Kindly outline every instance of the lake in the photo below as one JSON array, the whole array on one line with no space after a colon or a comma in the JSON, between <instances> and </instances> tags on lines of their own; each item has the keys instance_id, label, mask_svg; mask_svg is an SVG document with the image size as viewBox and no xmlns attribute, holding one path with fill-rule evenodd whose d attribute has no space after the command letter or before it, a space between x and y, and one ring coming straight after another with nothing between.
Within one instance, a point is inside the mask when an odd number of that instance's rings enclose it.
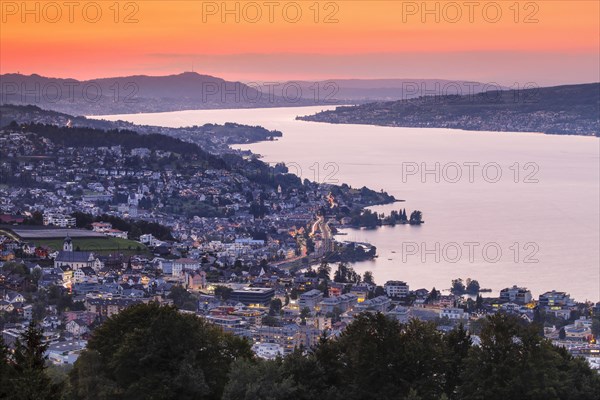
<instances>
[{"instance_id":1,"label":"lake","mask_svg":"<svg viewBox=\"0 0 600 400\"><path fill-rule=\"evenodd\" d=\"M174 127L231 122L261 126L282 131L284 136L277 141L238 146L260 154L266 162L286 162L291 171L311 180L384 190L405 202L373 207L376 211L388 213L393 209L420 210L426 222L420 226L388 226L370 230L344 229L337 239L370 242L378 248L378 259L352 265L359 272L372 271L377 283L382 284L389 280L405 280L412 289L427 288L447 289L456 277L477 279L483 288L492 288L494 296L503 287L515 285L528 287L535 296L549 290L565 291L578 300L600 301L600 139L591 137L546 135L532 133L476 132L430 128L394 128L359 125L335 125L294 120L296 116L311 114L329 107L312 107L230 110L210 110L112 116L103 118L112 120L121 119L136 123Z\"/></svg>"}]
</instances>

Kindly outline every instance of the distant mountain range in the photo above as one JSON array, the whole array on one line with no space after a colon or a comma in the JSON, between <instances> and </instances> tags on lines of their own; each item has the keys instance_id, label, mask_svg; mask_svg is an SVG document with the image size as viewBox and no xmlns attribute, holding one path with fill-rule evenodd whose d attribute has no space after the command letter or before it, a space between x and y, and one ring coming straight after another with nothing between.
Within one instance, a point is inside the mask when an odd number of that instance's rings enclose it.
<instances>
[{"instance_id":1,"label":"distant mountain range","mask_svg":"<svg viewBox=\"0 0 600 400\"><path fill-rule=\"evenodd\" d=\"M81 81L72 79L50 78L37 75L5 74L0 76L0 104L35 105L44 108L76 115L92 115L149 112L173 111L191 109L237 108L280 106L285 103L284 99L275 96L271 98L240 82L229 82L219 78L190 72L177 75L155 77L142 75Z\"/></svg>"},{"instance_id":2,"label":"distant mountain range","mask_svg":"<svg viewBox=\"0 0 600 400\"><path fill-rule=\"evenodd\" d=\"M285 107L340 104L360 104L365 102L407 99L429 94L462 93L479 92L486 89L484 84L461 81L393 79L368 80L336 79L324 81L250 82L245 83L229 81L216 77L189 72L176 75L162 76L145 76L141 75L80 81L73 79L51 78L38 75L6 74L0 76L0 104L34 105L47 109L75 115L97 115L206 109Z\"/></svg>"},{"instance_id":3,"label":"distant mountain range","mask_svg":"<svg viewBox=\"0 0 600 400\"><path fill-rule=\"evenodd\" d=\"M432 96L385 102L376 102L348 107L337 107L336 109L298 118L302 120L335 123L381 125L381 126L447 128L484 131L512 131L539 132L551 134L567 134L593 136L600 136L600 83L593 83L519 90L494 90L471 95L461 95Z\"/></svg>"}]
</instances>

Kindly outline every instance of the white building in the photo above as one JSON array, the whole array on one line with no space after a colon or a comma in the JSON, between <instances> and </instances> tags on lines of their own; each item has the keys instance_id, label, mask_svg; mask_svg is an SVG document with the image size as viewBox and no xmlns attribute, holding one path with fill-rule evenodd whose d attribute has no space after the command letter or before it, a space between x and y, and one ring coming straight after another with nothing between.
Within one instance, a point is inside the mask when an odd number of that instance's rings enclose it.
<instances>
[{"instance_id":1,"label":"white building","mask_svg":"<svg viewBox=\"0 0 600 400\"><path fill-rule=\"evenodd\" d=\"M384 289L388 297L396 298L405 297L409 296L409 286L406 282L400 281L387 281L384 285Z\"/></svg>"},{"instance_id":2,"label":"white building","mask_svg":"<svg viewBox=\"0 0 600 400\"><path fill-rule=\"evenodd\" d=\"M51 225L64 228L70 228L76 226L76 221L75 217L58 213L44 213L43 218L43 224L47 226L47 225Z\"/></svg>"},{"instance_id":3,"label":"white building","mask_svg":"<svg viewBox=\"0 0 600 400\"><path fill-rule=\"evenodd\" d=\"M319 303L323 300L323 293L319 290L313 289L304 293L299 296L299 308L301 309L306 308L310 309L311 312L318 308Z\"/></svg>"},{"instance_id":4,"label":"white building","mask_svg":"<svg viewBox=\"0 0 600 400\"><path fill-rule=\"evenodd\" d=\"M86 348L87 341L77 340L73 341L58 342L50 345L45 353L48 357L49 361L56 365L70 364L72 365L78 358L80 353Z\"/></svg>"},{"instance_id":5,"label":"white building","mask_svg":"<svg viewBox=\"0 0 600 400\"><path fill-rule=\"evenodd\" d=\"M440 310L440 317L442 318L446 317L450 319L451 320L459 320L468 319L470 314L466 312L462 309L458 308L444 308Z\"/></svg>"},{"instance_id":6,"label":"white building","mask_svg":"<svg viewBox=\"0 0 600 400\"><path fill-rule=\"evenodd\" d=\"M183 271L196 271L200 268L200 264L198 260L191 259L187 258L179 258L181 259L174 260L172 264L172 275L177 276L181 275Z\"/></svg>"},{"instance_id":7,"label":"white building","mask_svg":"<svg viewBox=\"0 0 600 400\"><path fill-rule=\"evenodd\" d=\"M518 287L515 284L513 287L509 288L502 289L500 292L500 299L505 301L512 302L519 304L526 304L532 302L532 296L530 291L526 288Z\"/></svg>"},{"instance_id":8,"label":"white building","mask_svg":"<svg viewBox=\"0 0 600 400\"><path fill-rule=\"evenodd\" d=\"M284 352L284 348L280 345L275 343L257 343L252 346L252 349L257 356L263 359L272 360L279 356L283 356Z\"/></svg>"}]
</instances>

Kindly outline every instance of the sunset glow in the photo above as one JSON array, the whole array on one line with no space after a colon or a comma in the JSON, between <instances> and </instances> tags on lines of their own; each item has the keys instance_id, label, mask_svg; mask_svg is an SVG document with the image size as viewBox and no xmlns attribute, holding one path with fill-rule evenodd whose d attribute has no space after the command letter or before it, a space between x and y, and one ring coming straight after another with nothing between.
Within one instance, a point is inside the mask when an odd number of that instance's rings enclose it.
<instances>
[{"instance_id":1,"label":"sunset glow","mask_svg":"<svg viewBox=\"0 0 600 400\"><path fill-rule=\"evenodd\" d=\"M1 5L0 56L0 72L36 73L54 77L91 78L137 74L162 75L192 70L235 80L274 79L382 78L434 78L495 80L505 82L533 80L542 83L599 81L599 1L469 2L338 1L262 2L143 1L131 2L23 2L3 1Z\"/></svg>"}]
</instances>

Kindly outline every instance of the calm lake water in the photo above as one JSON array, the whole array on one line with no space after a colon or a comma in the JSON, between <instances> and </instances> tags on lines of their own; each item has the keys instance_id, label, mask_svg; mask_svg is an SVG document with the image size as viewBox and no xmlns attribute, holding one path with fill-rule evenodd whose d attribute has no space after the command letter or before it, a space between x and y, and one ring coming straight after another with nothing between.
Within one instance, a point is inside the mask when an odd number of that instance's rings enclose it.
<instances>
[{"instance_id":1,"label":"calm lake water","mask_svg":"<svg viewBox=\"0 0 600 400\"><path fill-rule=\"evenodd\" d=\"M376 281L381 284L388 280L406 280L412 288L449 288L451 280L458 277L477 279L483 288L491 288L496 295L500 289L515 284L529 288L535 296L547 290L566 291L578 300L600 301L600 142L598 138L520 133L470 132L457 130L373 127L360 125L341 125L296 121L295 116L311 114L327 107L312 107L241 110L215 110L126 115L103 117L110 120L121 119L137 123L175 127L230 122L261 126L282 131L284 137L277 141L259 143L240 147L261 154L267 162L286 162L291 170L311 180L384 190L405 202L372 208L386 214L395 209L421 210L426 223L421 226L384 227L372 230L345 229L338 239L369 242L378 247L377 260L353 264L357 272L372 271Z\"/></svg>"}]
</instances>

